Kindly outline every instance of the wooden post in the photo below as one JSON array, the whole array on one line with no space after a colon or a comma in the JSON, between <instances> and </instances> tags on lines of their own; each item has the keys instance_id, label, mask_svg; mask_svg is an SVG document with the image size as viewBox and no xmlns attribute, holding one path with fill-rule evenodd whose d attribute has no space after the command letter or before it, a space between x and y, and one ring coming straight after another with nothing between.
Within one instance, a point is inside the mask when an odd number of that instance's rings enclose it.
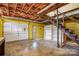
<instances>
[{"instance_id":1,"label":"wooden post","mask_svg":"<svg viewBox=\"0 0 79 59\"><path fill-rule=\"evenodd\" d=\"M58 12L58 8L57 10L57 46L59 49L59 19Z\"/></svg>"},{"instance_id":2,"label":"wooden post","mask_svg":"<svg viewBox=\"0 0 79 59\"><path fill-rule=\"evenodd\" d=\"M62 45L63 47L66 43L67 36L63 33L63 39L64 43L63 41ZM64 13L63 12L63 18L62 19L63 21L62 25L65 26L64 16L65 17ZM64 31L63 30L63 32L64 32Z\"/></svg>"},{"instance_id":3,"label":"wooden post","mask_svg":"<svg viewBox=\"0 0 79 59\"><path fill-rule=\"evenodd\" d=\"M65 46L67 41L67 37L64 33L64 45L62 46Z\"/></svg>"}]
</instances>

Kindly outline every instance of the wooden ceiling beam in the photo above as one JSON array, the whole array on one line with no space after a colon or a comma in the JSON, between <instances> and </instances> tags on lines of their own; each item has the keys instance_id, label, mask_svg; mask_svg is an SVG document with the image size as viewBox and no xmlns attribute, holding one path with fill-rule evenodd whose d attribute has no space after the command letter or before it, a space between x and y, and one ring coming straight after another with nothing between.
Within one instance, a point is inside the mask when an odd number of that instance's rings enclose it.
<instances>
[{"instance_id":1,"label":"wooden ceiling beam","mask_svg":"<svg viewBox=\"0 0 79 59\"><path fill-rule=\"evenodd\" d=\"M3 3L5 4L1 3L0 6L0 12L1 16L6 15L7 15L7 4Z\"/></svg>"},{"instance_id":2,"label":"wooden ceiling beam","mask_svg":"<svg viewBox=\"0 0 79 59\"><path fill-rule=\"evenodd\" d=\"M5 4L7 5L7 17L9 14L8 11L9 13L8 5L9 4Z\"/></svg>"},{"instance_id":3,"label":"wooden ceiling beam","mask_svg":"<svg viewBox=\"0 0 79 59\"><path fill-rule=\"evenodd\" d=\"M49 5L49 3L45 3L47 4L41 9L37 12L37 13L41 10ZM38 5L40 6L36 8L35 10L40 9L38 8L43 6L42 5Z\"/></svg>"},{"instance_id":4,"label":"wooden ceiling beam","mask_svg":"<svg viewBox=\"0 0 79 59\"><path fill-rule=\"evenodd\" d=\"M35 18L36 20L40 19L41 20L51 20L52 18L46 15L41 14L43 15L39 14L37 18Z\"/></svg>"},{"instance_id":5,"label":"wooden ceiling beam","mask_svg":"<svg viewBox=\"0 0 79 59\"><path fill-rule=\"evenodd\" d=\"M35 4L33 3L25 13L27 14Z\"/></svg>"},{"instance_id":6,"label":"wooden ceiling beam","mask_svg":"<svg viewBox=\"0 0 79 59\"><path fill-rule=\"evenodd\" d=\"M0 16L3 16L3 12L1 8L0 9Z\"/></svg>"},{"instance_id":7,"label":"wooden ceiling beam","mask_svg":"<svg viewBox=\"0 0 79 59\"><path fill-rule=\"evenodd\" d=\"M25 2L22 7L21 12L22 12L26 4Z\"/></svg>"},{"instance_id":8,"label":"wooden ceiling beam","mask_svg":"<svg viewBox=\"0 0 79 59\"><path fill-rule=\"evenodd\" d=\"M8 4L4 3L1 3L0 6L1 9L3 14L7 16L8 14Z\"/></svg>"},{"instance_id":9,"label":"wooden ceiling beam","mask_svg":"<svg viewBox=\"0 0 79 59\"><path fill-rule=\"evenodd\" d=\"M52 3L50 4L49 4L38 12L37 14L41 14L42 12L48 9L56 3Z\"/></svg>"},{"instance_id":10,"label":"wooden ceiling beam","mask_svg":"<svg viewBox=\"0 0 79 59\"><path fill-rule=\"evenodd\" d=\"M9 17L9 3L7 3L7 7L8 5L7 10L8 14L7 14Z\"/></svg>"},{"instance_id":11,"label":"wooden ceiling beam","mask_svg":"<svg viewBox=\"0 0 79 59\"><path fill-rule=\"evenodd\" d=\"M17 6L17 3L15 3L14 10L13 17L15 15Z\"/></svg>"},{"instance_id":12,"label":"wooden ceiling beam","mask_svg":"<svg viewBox=\"0 0 79 59\"><path fill-rule=\"evenodd\" d=\"M30 19L33 18L37 17L37 15L35 11L35 14L34 13L28 13L34 11L32 9L34 6L36 7L36 9L33 9L38 11L43 8L42 7L38 7L38 5L37 6L35 6L36 5L36 3L33 3L29 5L29 6L27 10L23 10L25 6L25 4L22 5L22 9L18 7L18 8L17 8L17 5L18 3L14 3L11 5L12 8L11 11L13 11L11 12L11 16L18 16L18 15L22 17L24 14L22 14L20 15L20 13L18 12L25 13L25 15L29 14L30 16L29 16ZM43 16L39 16L46 19L46 18L49 18L50 17L44 16L44 15L46 15L47 12L49 12L55 9L53 9L53 6L51 8L48 8L49 9L43 12L44 14ZM7 5L8 7L7 7L7 11L8 13L7 14L8 16L10 16L10 10L9 10L9 6L10 6L8 2ZM59 5L59 3L57 3L57 6L59 7L58 5ZM3 6L6 6L6 5L3 5ZM56 6L54 7L56 9ZM17 15L14 14L17 13ZM27 16L24 17L27 18ZM39 5L40 6L41 3ZM60 5L62 5L61 3ZM19 8L20 10L18 10ZM32 14L34 14L33 16ZM16 10L17 9L17 11ZM17 11L19 11L17 12ZM42 5L41 6L42 6ZM43 5L44 6L44 5ZM39 8L39 9L38 8ZM37 9L38 9L38 10Z\"/></svg>"},{"instance_id":13,"label":"wooden ceiling beam","mask_svg":"<svg viewBox=\"0 0 79 59\"><path fill-rule=\"evenodd\" d=\"M76 8L72 10L71 10L58 14L58 16L60 16L64 14L64 15L70 12L77 10L79 10L79 6L78 8ZM52 17L53 18L57 17L56 16L56 15Z\"/></svg>"},{"instance_id":14,"label":"wooden ceiling beam","mask_svg":"<svg viewBox=\"0 0 79 59\"><path fill-rule=\"evenodd\" d=\"M42 14L46 14L59 8L64 6L68 4L69 3L56 3L56 4L52 6L46 10L41 13Z\"/></svg>"}]
</instances>

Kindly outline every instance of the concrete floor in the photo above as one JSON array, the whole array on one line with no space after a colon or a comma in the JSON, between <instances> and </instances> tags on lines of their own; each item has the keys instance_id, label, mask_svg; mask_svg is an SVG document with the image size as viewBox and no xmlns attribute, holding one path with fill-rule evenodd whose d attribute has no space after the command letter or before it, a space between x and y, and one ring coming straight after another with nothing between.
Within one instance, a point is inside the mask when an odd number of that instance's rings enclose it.
<instances>
[{"instance_id":1,"label":"concrete floor","mask_svg":"<svg viewBox=\"0 0 79 59\"><path fill-rule=\"evenodd\" d=\"M9 42L5 43L5 56L73 56L71 55L76 56L74 55L78 56L79 54L79 45L74 46L74 44L69 45L69 42L65 47L61 48L57 48L55 42L51 41L47 41L43 40L42 41L30 40L32 41L28 40L25 40L21 41Z\"/></svg>"}]
</instances>

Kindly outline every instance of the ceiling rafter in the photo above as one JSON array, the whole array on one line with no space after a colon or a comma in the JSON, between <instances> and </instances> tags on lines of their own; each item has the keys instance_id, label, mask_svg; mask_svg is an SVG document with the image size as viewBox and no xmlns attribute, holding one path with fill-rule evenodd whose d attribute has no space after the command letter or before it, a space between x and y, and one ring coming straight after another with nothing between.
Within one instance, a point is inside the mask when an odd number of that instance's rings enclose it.
<instances>
[{"instance_id":1,"label":"ceiling rafter","mask_svg":"<svg viewBox=\"0 0 79 59\"><path fill-rule=\"evenodd\" d=\"M10 16L17 17L30 19L34 21L35 20L40 17L40 19L41 19L45 20L51 18L47 16L47 13L57 9L57 8L61 8L62 7L66 4L68 3L55 3L53 6L53 4L48 8L45 10L40 14L37 13L49 5L49 3L24 3L26 4L22 3L17 4L19 3L11 3L10 5L8 2L6 6L4 3L2 5L0 3L0 6L2 6L2 8L2 9L4 12L4 16L5 16L9 15L7 16ZM5 12L7 9L7 15L6 15L6 12ZM8 4L9 4L9 5L8 6Z\"/></svg>"},{"instance_id":2,"label":"ceiling rafter","mask_svg":"<svg viewBox=\"0 0 79 59\"><path fill-rule=\"evenodd\" d=\"M9 16L9 5L7 3L7 16Z\"/></svg>"},{"instance_id":3,"label":"ceiling rafter","mask_svg":"<svg viewBox=\"0 0 79 59\"><path fill-rule=\"evenodd\" d=\"M33 3L26 12L26 15L28 13L35 4Z\"/></svg>"},{"instance_id":4,"label":"ceiling rafter","mask_svg":"<svg viewBox=\"0 0 79 59\"><path fill-rule=\"evenodd\" d=\"M3 16L3 12L1 8L0 9L0 16Z\"/></svg>"},{"instance_id":5,"label":"ceiling rafter","mask_svg":"<svg viewBox=\"0 0 79 59\"><path fill-rule=\"evenodd\" d=\"M56 3L56 4L52 6L46 10L41 13L42 14L46 14L57 9L58 8L62 7L68 4L69 3Z\"/></svg>"},{"instance_id":6,"label":"ceiling rafter","mask_svg":"<svg viewBox=\"0 0 79 59\"><path fill-rule=\"evenodd\" d=\"M24 3L21 11L22 12L26 4L27 3Z\"/></svg>"},{"instance_id":7,"label":"ceiling rafter","mask_svg":"<svg viewBox=\"0 0 79 59\"><path fill-rule=\"evenodd\" d=\"M64 15L71 12L78 10L79 10L79 7L74 9L61 13L57 15L59 16L60 16L64 14ZM52 16L52 18L55 18L57 16L55 15L56 16Z\"/></svg>"},{"instance_id":8,"label":"ceiling rafter","mask_svg":"<svg viewBox=\"0 0 79 59\"><path fill-rule=\"evenodd\" d=\"M10 16L10 14L9 3L8 4L8 16Z\"/></svg>"},{"instance_id":9,"label":"ceiling rafter","mask_svg":"<svg viewBox=\"0 0 79 59\"><path fill-rule=\"evenodd\" d=\"M38 5L40 6L35 9L36 10L40 8L42 7L42 9L41 10L50 4L48 2L43 8L42 5L43 4ZM37 14L39 12L38 10Z\"/></svg>"},{"instance_id":10,"label":"ceiling rafter","mask_svg":"<svg viewBox=\"0 0 79 59\"><path fill-rule=\"evenodd\" d=\"M14 15L14 16L21 16L21 17L25 17L28 18L29 17L29 18L35 18L36 16L35 15L37 15L36 13L34 13L35 12L35 10L38 10L36 12L39 11L41 9L44 8L43 6L45 5L40 3L40 4L35 5L35 3L30 4L29 8L26 11L22 9L24 8L25 4L23 4L23 5L21 4L22 6L19 5L17 6L17 3L16 4L9 5L9 3L8 3L8 8L7 8L9 12L8 13L9 16L11 16ZM33 6L35 6L35 10L32 10ZM41 5L40 9L38 9L39 8L38 5L40 6ZM28 16L23 16L28 14ZM18 13L15 15L15 13ZM9 6L11 7L10 9ZM45 4L47 6L47 4ZM20 8L21 6L22 8ZM20 9L19 11L18 9ZM22 13L22 15L20 13ZM25 14L23 15L23 13ZM45 18L44 16L43 18ZM16 10L17 9L17 11ZM31 12L29 13L29 12ZM11 15L11 14L13 14ZM11 8L12 8L12 9ZM34 11L34 12L33 11Z\"/></svg>"},{"instance_id":11,"label":"ceiling rafter","mask_svg":"<svg viewBox=\"0 0 79 59\"><path fill-rule=\"evenodd\" d=\"M49 4L44 8L37 13L37 14L41 14L41 13L49 8L55 4L57 3L52 3L50 4Z\"/></svg>"},{"instance_id":12,"label":"ceiling rafter","mask_svg":"<svg viewBox=\"0 0 79 59\"><path fill-rule=\"evenodd\" d=\"M37 17L37 13L40 11L37 12L37 11L40 7L41 9L39 10L41 10L50 4L48 2L46 5L42 6L44 4L39 4L39 7L35 8L34 11L36 11L36 13L32 12L30 13L32 14L36 14L33 16L36 16L35 20L38 16Z\"/></svg>"},{"instance_id":13,"label":"ceiling rafter","mask_svg":"<svg viewBox=\"0 0 79 59\"><path fill-rule=\"evenodd\" d=\"M2 14L7 15L8 12L6 11L8 10L7 7L8 7L6 3L1 3L0 5L0 9Z\"/></svg>"},{"instance_id":14,"label":"ceiling rafter","mask_svg":"<svg viewBox=\"0 0 79 59\"><path fill-rule=\"evenodd\" d=\"M13 16L15 15L17 6L17 3L15 3L14 11Z\"/></svg>"}]
</instances>

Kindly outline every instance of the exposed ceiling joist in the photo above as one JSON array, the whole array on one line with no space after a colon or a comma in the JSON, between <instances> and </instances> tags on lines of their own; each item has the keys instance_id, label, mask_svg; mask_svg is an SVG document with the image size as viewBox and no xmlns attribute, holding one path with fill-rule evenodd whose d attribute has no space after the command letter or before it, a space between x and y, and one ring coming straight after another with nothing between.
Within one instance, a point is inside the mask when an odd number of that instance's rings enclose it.
<instances>
[{"instance_id":1,"label":"exposed ceiling joist","mask_svg":"<svg viewBox=\"0 0 79 59\"><path fill-rule=\"evenodd\" d=\"M74 10L79 9L79 4L74 4L70 3L72 4L68 4L58 9L59 13L59 15L63 14L64 13L65 14ZM56 10L53 11L47 14L48 16L53 17L54 15L55 13L56 15Z\"/></svg>"},{"instance_id":2,"label":"exposed ceiling joist","mask_svg":"<svg viewBox=\"0 0 79 59\"><path fill-rule=\"evenodd\" d=\"M9 14L8 3L7 6L7 15L9 15Z\"/></svg>"},{"instance_id":3,"label":"exposed ceiling joist","mask_svg":"<svg viewBox=\"0 0 79 59\"><path fill-rule=\"evenodd\" d=\"M32 4L28 10L25 12L28 13L35 4Z\"/></svg>"},{"instance_id":4,"label":"exposed ceiling joist","mask_svg":"<svg viewBox=\"0 0 79 59\"><path fill-rule=\"evenodd\" d=\"M74 10L65 14L64 13L65 16L64 17L73 15L78 14L79 14L79 9L75 10ZM63 16L63 14L58 16L60 17L58 18L62 18ZM56 15L54 18L56 19Z\"/></svg>"},{"instance_id":5,"label":"exposed ceiling joist","mask_svg":"<svg viewBox=\"0 0 79 59\"><path fill-rule=\"evenodd\" d=\"M13 17L15 15L17 4L15 4L14 9Z\"/></svg>"},{"instance_id":6,"label":"exposed ceiling joist","mask_svg":"<svg viewBox=\"0 0 79 59\"><path fill-rule=\"evenodd\" d=\"M33 8L35 12L31 12L32 15L32 13L36 13L36 15L37 15L39 11L36 10L42 10L48 6L49 4L48 2L45 6L42 2L41 6L39 2L38 6L39 5L37 8ZM36 5L37 5L37 4L36 3Z\"/></svg>"},{"instance_id":7,"label":"exposed ceiling joist","mask_svg":"<svg viewBox=\"0 0 79 59\"><path fill-rule=\"evenodd\" d=\"M55 4L57 3L53 3L51 4L50 4L46 7L42 9L42 10L37 13L38 14L39 14L43 12Z\"/></svg>"},{"instance_id":8,"label":"exposed ceiling joist","mask_svg":"<svg viewBox=\"0 0 79 59\"><path fill-rule=\"evenodd\" d=\"M0 9L0 16L4 15L3 14L3 12L1 8Z\"/></svg>"},{"instance_id":9,"label":"exposed ceiling joist","mask_svg":"<svg viewBox=\"0 0 79 59\"><path fill-rule=\"evenodd\" d=\"M24 3L22 8L21 11L22 12L26 4L27 3Z\"/></svg>"},{"instance_id":10,"label":"exposed ceiling joist","mask_svg":"<svg viewBox=\"0 0 79 59\"><path fill-rule=\"evenodd\" d=\"M55 4L40 14L45 14L50 13L50 12L55 10L68 4L66 3L57 3Z\"/></svg>"},{"instance_id":11,"label":"exposed ceiling joist","mask_svg":"<svg viewBox=\"0 0 79 59\"><path fill-rule=\"evenodd\" d=\"M49 3L25 3L25 4L24 3L10 3L10 4L9 3L5 4L3 3L3 4L0 4L0 6L3 12L2 13L3 13L3 16L13 16L13 17L20 17L20 18L30 19L31 20L35 21L36 20L39 18L40 20L43 19L43 20L51 19L51 17L48 16L47 13L48 13L57 9L57 8L63 8L63 6L66 6L67 5L67 3L52 3L52 4L49 4ZM6 15L6 10L7 10L7 15ZM10 14L8 15L8 14ZM9 4L9 5L8 5ZM69 13L69 12L68 13ZM38 15L39 15L39 16Z\"/></svg>"},{"instance_id":12,"label":"exposed ceiling joist","mask_svg":"<svg viewBox=\"0 0 79 59\"><path fill-rule=\"evenodd\" d=\"M4 8L6 9L4 11L2 8L3 14L5 13L7 16L9 11L8 10L8 4L4 3L5 4L1 4L5 6Z\"/></svg>"}]
</instances>

